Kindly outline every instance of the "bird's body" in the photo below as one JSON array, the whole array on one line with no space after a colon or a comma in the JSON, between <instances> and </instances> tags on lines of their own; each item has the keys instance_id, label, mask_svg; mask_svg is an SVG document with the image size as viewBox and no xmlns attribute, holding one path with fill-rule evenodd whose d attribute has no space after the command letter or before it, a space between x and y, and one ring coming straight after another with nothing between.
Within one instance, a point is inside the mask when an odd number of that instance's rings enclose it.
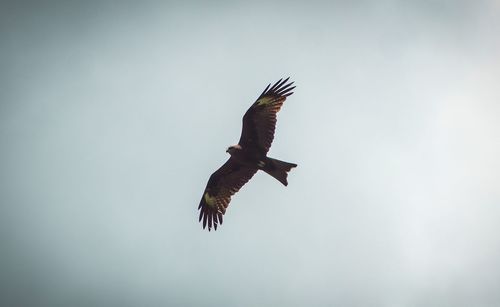
<instances>
[{"instance_id":1,"label":"bird's body","mask_svg":"<svg viewBox=\"0 0 500 307\"><path fill-rule=\"evenodd\" d=\"M203 220L203 229L208 225L209 231L213 226L216 230L218 224L222 224L223 217L232 195L238 191L258 170L262 170L275 178L286 186L287 182L287 174L296 164L282 161L268 157L267 153L273 140L276 122L276 114L280 109L287 97L292 94L291 90L296 87L290 87L294 82L286 84L288 78L277 82L270 88L270 84L244 115L242 133L238 144L231 146L226 150L231 156L227 162L211 175L206 187L199 205L200 212L199 221Z\"/></svg>"},{"instance_id":2,"label":"bird's body","mask_svg":"<svg viewBox=\"0 0 500 307\"><path fill-rule=\"evenodd\" d=\"M243 165L251 167L253 166L257 168L259 161L261 161L265 158L265 154L259 152L253 148L243 148L240 144L236 145L230 146L226 152L228 152L234 160Z\"/></svg>"},{"instance_id":3,"label":"bird's body","mask_svg":"<svg viewBox=\"0 0 500 307\"><path fill-rule=\"evenodd\" d=\"M283 174L281 173L275 174L279 177L274 176L273 170L281 170L279 163L280 162L291 165L291 168L298 166L292 163L289 163L270 158L263 152L259 152L253 148L248 149L241 147L239 144L229 147L227 151L236 162L246 167L253 168L258 170L262 170L268 173L286 186L287 186L286 175L287 170ZM284 177L283 179L278 175L283 175Z\"/></svg>"}]
</instances>

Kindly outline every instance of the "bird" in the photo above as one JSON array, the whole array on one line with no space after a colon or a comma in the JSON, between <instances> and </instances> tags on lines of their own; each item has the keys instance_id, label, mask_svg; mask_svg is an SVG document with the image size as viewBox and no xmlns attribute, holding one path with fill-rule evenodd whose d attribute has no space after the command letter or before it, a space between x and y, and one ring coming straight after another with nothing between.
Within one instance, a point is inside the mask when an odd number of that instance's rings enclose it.
<instances>
[{"instance_id":1,"label":"bird","mask_svg":"<svg viewBox=\"0 0 500 307\"><path fill-rule=\"evenodd\" d=\"M242 131L238 144L229 146L226 151L231 157L216 171L211 175L204 191L198 207L199 213L199 222L203 221L203 229L208 227L209 232L213 227L216 231L218 226L222 224L224 215L233 195L241 189L253 176L259 170L264 171L286 186L288 185L287 176L289 171L298 164L281 161L267 156L273 140L277 121L277 115L288 96L292 95L294 87L292 82L287 83L290 77L276 81L272 87L270 83L257 99L244 114L242 122Z\"/></svg>"}]
</instances>

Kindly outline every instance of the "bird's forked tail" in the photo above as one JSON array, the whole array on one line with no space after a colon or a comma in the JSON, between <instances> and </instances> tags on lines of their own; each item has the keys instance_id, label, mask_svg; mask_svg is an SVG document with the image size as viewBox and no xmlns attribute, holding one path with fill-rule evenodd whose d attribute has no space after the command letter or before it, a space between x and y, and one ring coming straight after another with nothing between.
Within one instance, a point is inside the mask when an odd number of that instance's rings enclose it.
<instances>
[{"instance_id":1,"label":"bird's forked tail","mask_svg":"<svg viewBox=\"0 0 500 307\"><path fill-rule=\"evenodd\" d=\"M279 181L284 185L287 186L288 182L287 181L287 177L288 173L292 168L297 167L297 164L291 163L286 162L271 158L267 157L265 163L265 165L261 169Z\"/></svg>"}]
</instances>

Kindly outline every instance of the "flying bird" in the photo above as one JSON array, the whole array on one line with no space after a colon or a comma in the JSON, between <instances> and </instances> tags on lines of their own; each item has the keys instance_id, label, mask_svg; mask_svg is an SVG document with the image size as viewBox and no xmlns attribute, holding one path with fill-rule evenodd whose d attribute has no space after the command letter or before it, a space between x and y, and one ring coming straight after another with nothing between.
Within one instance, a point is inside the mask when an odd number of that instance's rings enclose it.
<instances>
[{"instance_id":1,"label":"flying bird","mask_svg":"<svg viewBox=\"0 0 500 307\"><path fill-rule=\"evenodd\" d=\"M202 196L198 209L200 210L199 221L203 221L203 229L207 226L210 232L212 226L216 230L218 225L223 223L223 217L232 197L243 185L247 183L258 170L262 170L287 186L287 173L297 165L268 157L267 154L273 141L277 118L277 113L281 108L287 97L293 94L292 82L287 84L289 77L284 80L282 78L273 85L269 84L247 111L243 117L243 124L241 136L237 145L230 146L226 151L231 157L218 170L211 175Z\"/></svg>"}]
</instances>

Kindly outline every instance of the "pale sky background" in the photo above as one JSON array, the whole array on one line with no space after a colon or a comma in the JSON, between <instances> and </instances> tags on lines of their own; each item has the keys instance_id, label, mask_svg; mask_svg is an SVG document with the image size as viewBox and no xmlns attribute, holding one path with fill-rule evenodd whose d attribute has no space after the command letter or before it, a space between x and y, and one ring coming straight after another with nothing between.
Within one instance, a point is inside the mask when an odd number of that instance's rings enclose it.
<instances>
[{"instance_id":1,"label":"pale sky background","mask_svg":"<svg viewBox=\"0 0 500 307\"><path fill-rule=\"evenodd\" d=\"M479 307L500 306L500 1L380 1L287 1L270 3L249 1L147 2L136 4L121 1L1 2L0 14L0 306L366 306ZM238 141L244 112L268 83L289 75L298 86L278 116L277 134L269 155L300 165L290 173L288 188L262 172L256 175L233 199L221 227L215 233L202 230L196 209L209 176L228 158L225 149Z\"/></svg>"}]
</instances>

